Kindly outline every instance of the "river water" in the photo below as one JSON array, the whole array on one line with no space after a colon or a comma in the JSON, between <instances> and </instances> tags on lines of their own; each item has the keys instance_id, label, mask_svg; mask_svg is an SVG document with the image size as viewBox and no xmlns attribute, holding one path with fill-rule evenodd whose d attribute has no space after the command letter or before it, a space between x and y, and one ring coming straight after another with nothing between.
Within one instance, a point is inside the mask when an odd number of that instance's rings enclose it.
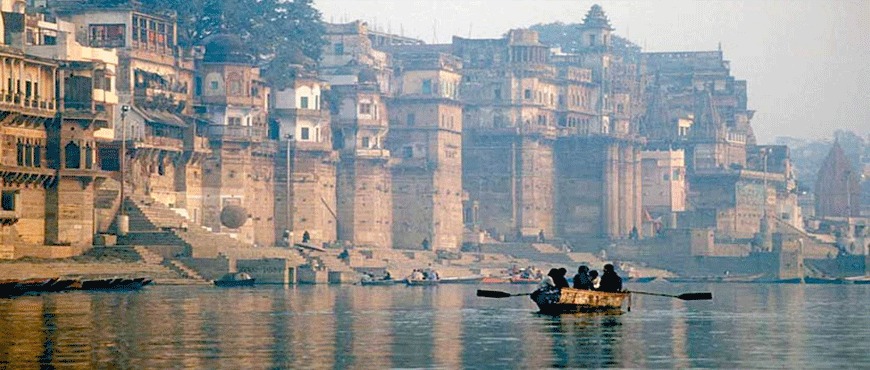
<instances>
[{"instance_id":1,"label":"river water","mask_svg":"<svg viewBox=\"0 0 870 370\"><path fill-rule=\"evenodd\" d=\"M655 283L629 285L630 289L672 293L712 291L714 301L683 301L662 297L634 296L631 311L616 315L540 315L527 297L496 299L475 297L477 286L447 285L428 287L297 286L293 287L219 288L208 286L151 286L137 292L74 292L0 299L0 368L22 369L46 367L164 369L168 368L245 369L292 368L499 368L596 367L661 368L714 367L737 368L870 368L870 285L805 285L727 284L693 285ZM526 292L530 286L486 285L484 289Z\"/></svg>"}]
</instances>

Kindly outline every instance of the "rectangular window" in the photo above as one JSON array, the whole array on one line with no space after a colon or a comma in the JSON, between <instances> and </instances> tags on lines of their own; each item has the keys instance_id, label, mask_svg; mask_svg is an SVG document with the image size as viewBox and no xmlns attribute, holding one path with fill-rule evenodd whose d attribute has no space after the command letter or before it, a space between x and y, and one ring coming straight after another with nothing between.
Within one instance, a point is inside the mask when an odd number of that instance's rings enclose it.
<instances>
[{"instance_id":1,"label":"rectangular window","mask_svg":"<svg viewBox=\"0 0 870 370\"><path fill-rule=\"evenodd\" d=\"M406 120L406 124L409 126L414 126L415 124L415 114L413 113L408 113L407 116Z\"/></svg>"},{"instance_id":2,"label":"rectangular window","mask_svg":"<svg viewBox=\"0 0 870 370\"><path fill-rule=\"evenodd\" d=\"M372 104L370 103L360 103L359 108L359 113L362 114L371 114L372 112Z\"/></svg>"},{"instance_id":3,"label":"rectangular window","mask_svg":"<svg viewBox=\"0 0 870 370\"><path fill-rule=\"evenodd\" d=\"M429 79L427 79L422 81L422 94L427 95L432 94L432 81Z\"/></svg>"},{"instance_id":4,"label":"rectangular window","mask_svg":"<svg viewBox=\"0 0 870 370\"><path fill-rule=\"evenodd\" d=\"M310 129L307 127L302 127L301 130L301 140L309 140L310 134Z\"/></svg>"},{"instance_id":5,"label":"rectangular window","mask_svg":"<svg viewBox=\"0 0 870 370\"><path fill-rule=\"evenodd\" d=\"M16 195L15 191L5 190L2 193L2 211L15 211L15 205Z\"/></svg>"},{"instance_id":6,"label":"rectangular window","mask_svg":"<svg viewBox=\"0 0 870 370\"><path fill-rule=\"evenodd\" d=\"M300 98L300 108L303 109L308 109L309 107L309 98L304 96Z\"/></svg>"},{"instance_id":7,"label":"rectangular window","mask_svg":"<svg viewBox=\"0 0 870 370\"><path fill-rule=\"evenodd\" d=\"M232 126L241 126L241 118L239 117L229 117L228 120L228 124Z\"/></svg>"},{"instance_id":8,"label":"rectangular window","mask_svg":"<svg viewBox=\"0 0 870 370\"><path fill-rule=\"evenodd\" d=\"M362 136L361 145L362 147L368 149L370 146L370 138L367 136L363 137Z\"/></svg>"},{"instance_id":9,"label":"rectangular window","mask_svg":"<svg viewBox=\"0 0 870 370\"><path fill-rule=\"evenodd\" d=\"M402 157L405 158L412 158L413 156L413 147L409 146L406 146L402 147Z\"/></svg>"},{"instance_id":10,"label":"rectangular window","mask_svg":"<svg viewBox=\"0 0 870 370\"><path fill-rule=\"evenodd\" d=\"M112 48L123 47L125 46L125 38L126 34L125 29L126 25L122 24L91 24L89 27L89 42L92 47Z\"/></svg>"},{"instance_id":11,"label":"rectangular window","mask_svg":"<svg viewBox=\"0 0 870 370\"><path fill-rule=\"evenodd\" d=\"M211 81L210 86L211 89L213 90L217 90L219 89L219 85L218 81Z\"/></svg>"},{"instance_id":12,"label":"rectangular window","mask_svg":"<svg viewBox=\"0 0 870 370\"><path fill-rule=\"evenodd\" d=\"M344 44L342 43L336 43L334 46L334 53L337 55L343 55L344 53Z\"/></svg>"},{"instance_id":13,"label":"rectangular window","mask_svg":"<svg viewBox=\"0 0 870 370\"><path fill-rule=\"evenodd\" d=\"M25 97L29 99L32 95L32 82L30 81L26 81L25 84Z\"/></svg>"},{"instance_id":14,"label":"rectangular window","mask_svg":"<svg viewBox=\"0 0 870 370\"><path fill-rule=\"evenodd\" d=\"M494 92L494 99L498 100L501 99L501 90L499 89L495 89Z\"/></svg>"},{"instance_id":15,"label":"rectangular window","mask_svg":"<svg viewBox=\"0 0 870 370\"><path fill-rule=\"evenodd\" d=\"M524 92L524 99L528 99L527 100L532 98L532 94L530 89L525 89Z\"/></svg>"}]
</instances>

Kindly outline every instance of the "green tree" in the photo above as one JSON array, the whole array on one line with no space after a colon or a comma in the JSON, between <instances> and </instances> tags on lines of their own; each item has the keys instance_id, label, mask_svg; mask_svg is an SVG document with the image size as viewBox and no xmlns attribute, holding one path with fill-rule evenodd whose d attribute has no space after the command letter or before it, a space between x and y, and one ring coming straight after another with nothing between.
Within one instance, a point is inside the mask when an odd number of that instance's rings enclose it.
<instances>
[{"instance_id":1,"label":"green tree","mask_svg":"<svg viewBox=\"0 0 870 370\"><path fill-rule=\"evenodd\" d=\"M321 56L322 48L326 43L323 37L325 30L320 13L313 5L312 0L140 0L141 4L159 11L175 11L177 15L179 43L182 47L190 47L199 43L208 36L222 32L238 35L264 69L264 74L272 84L282 88L290 80L295 70L289 67L293 64L305 64L311 67Z\"/></svg>"}]
</instances>

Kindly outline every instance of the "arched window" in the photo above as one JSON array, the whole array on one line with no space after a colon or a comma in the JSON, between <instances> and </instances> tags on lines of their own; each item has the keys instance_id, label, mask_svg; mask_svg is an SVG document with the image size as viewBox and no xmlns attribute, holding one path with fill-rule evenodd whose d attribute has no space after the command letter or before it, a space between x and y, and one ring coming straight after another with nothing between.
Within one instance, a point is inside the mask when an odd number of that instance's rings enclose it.
<instances>
[{"instance_id":1,"label":"arched window","mask_svg":"<svg viewBox=\"0 0 870 370\"><path fill-rule=\"evenodd\" d=\"M79 146L73 142L69 142L65 147L65 168L76 169L80 168L81 164L81 154Z\"/></svg>"}]
</instances>

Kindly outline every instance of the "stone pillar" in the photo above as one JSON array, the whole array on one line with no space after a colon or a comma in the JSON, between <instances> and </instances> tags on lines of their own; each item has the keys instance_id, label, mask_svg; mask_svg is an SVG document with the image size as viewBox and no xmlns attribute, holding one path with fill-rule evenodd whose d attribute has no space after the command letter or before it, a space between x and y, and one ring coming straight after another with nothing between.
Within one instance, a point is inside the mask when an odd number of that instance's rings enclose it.
<instances>
[{"instance_id":1,"label":"stone pillar","mask_svg":"<svg viewBox=\"0 0 870 370\"><path fill-rule=\"evenodd\" d=\"M606 144L605 148L606 154L604 170L605 171L603 184L604 188L603 206L603 233L606 237L615 238L618 234L618 197L619 167L618 163L619 157L618 150L618 146L614 144Z\"/></svg>"},{"instance_id":2,"label":"stone pillar","mask_svg":"<svg viewBox=\"0 0 870 370\"><path fill-rule=\"evenodd\" d=\"M618 187L618 237L625 237L630 231L628 213L630 201L630 196L631 178L629 170L629 154L627 150L627 146L623 145L618 145L618 156L619 160L618 165L619 176Z\"/></svg>"},{"instance_id":3,"label":"stone pillar","mask_svg":"<svg viewBox=\"0 0 870 370\"><path fill-rule=\"evenodd\" d=\"M642 157L640 148L636 145L633 146L634 180L634 198L635 210L633 215L634 217L634 223L639 232L639 237L642 237L643 225L643 216L644 212L642 204Z\"/></svg>"}]
</instances>

